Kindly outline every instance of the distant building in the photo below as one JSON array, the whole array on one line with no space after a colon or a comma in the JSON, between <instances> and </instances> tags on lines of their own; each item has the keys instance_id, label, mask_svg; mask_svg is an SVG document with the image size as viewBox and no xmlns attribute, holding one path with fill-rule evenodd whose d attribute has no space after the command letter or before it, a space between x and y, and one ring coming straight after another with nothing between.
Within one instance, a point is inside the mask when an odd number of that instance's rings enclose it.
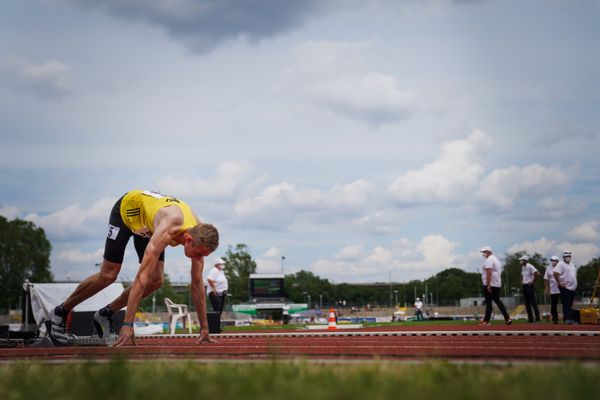
<instances>
[{"instance_id":1,"label":"distant building","mask_svg":"<svg viewBox=\"0 0 600 400\"><path fill-rule=\"evenodd\" d=\"M471 297L467 298L461 298L460 301L460 307L471 307L475 306L475 307L484 305L484 298L482 297Z\"/></svg>"}]
</instances>

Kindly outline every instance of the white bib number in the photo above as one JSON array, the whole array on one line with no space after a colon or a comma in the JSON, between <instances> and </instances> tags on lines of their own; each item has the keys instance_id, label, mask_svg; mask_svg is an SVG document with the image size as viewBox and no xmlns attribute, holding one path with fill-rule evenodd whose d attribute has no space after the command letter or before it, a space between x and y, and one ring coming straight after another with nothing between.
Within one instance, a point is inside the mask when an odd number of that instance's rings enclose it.
<instances>
[{"instance_id":1,"label":"white bib number","mask_svg":"<svg viewBox=\"0 0 600 400\"><path fill-rule=\"evenodd\" d=\"M107 236L109 239L116 240L118 234L120 229L120 227L114 226L109 224L108 234Z\"/></svg>"},{"instance_id":2,"label":"white bib number","mask_svg":"<svg viewBox=\"0 0 600 400\"><path fill-rule=\"evenodd\" d=\"M166 197L166 196L159 192L155 191L144 190L142 193L145 195L147 195L158 199Z\"/></svg>"}]
</instances>

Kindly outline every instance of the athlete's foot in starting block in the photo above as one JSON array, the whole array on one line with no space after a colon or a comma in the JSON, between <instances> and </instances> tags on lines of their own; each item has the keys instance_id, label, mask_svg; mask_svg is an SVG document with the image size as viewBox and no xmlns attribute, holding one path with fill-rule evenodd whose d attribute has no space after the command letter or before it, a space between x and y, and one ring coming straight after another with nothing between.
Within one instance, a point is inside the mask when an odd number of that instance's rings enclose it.
<instances>
[{"instance_id":1,"label":"athlete's foot in starting block","mask_svg":"<svg viewBox=\"0 0 600 400\"><path fill-rule=\"evenodd\" d=\"M68 313L61 306L57 306L54 310L51 316L50 322L47 326L48 335L50 339L55 346L66 346L71 345L73 340L74 336L68 333L66 327L66 321Z\"/></svg>"},{"instance_id":2,"label":"athlete's foot in starting block","mask_svg":"<svg viewBox=\"0 0 600 400\"><path fill-rule=\"evenodd\" d=\"M106 307L95 312L93 316L93 322L94 328L99 338L103 339L107 344L113 343L116 339L116 334L115 330L113 326L113 322L112 318L113 312L107 307Z\"/></svg>"}]
</instances>

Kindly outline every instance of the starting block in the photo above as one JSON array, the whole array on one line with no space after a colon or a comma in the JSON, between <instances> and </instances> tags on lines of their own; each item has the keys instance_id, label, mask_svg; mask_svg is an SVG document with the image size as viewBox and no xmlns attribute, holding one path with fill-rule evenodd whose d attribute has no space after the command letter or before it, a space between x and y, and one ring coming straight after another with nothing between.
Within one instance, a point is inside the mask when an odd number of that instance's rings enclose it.
<instances>
[{"instance_id":1,"label":"starting block","mask_svg":"<svg viewBox=\"0 0 600 400\"><path fill-rule=\"evenodd\" d=\"M68 344L61 344L57 343L49 336L45 336L33 341L27 347L39 348L58 347L86 346L107 346L111 344L112 340L110 341L100 337L96 336L79 336L81 337L74 336L70 339Z\"/></svg>"},{"instance_id":2,"label":"starting block","mask_svg":"<svg viewBox=\"0 0 600 400\"><path fill-rule=\"evenodd\" d=\"M95 335L89 336L79 336L71 335L68 344L56 343L48 333L43 337L29 342L28 347L42 348L43 347L60 347L83 346L108 346L114 342L115 337L111 335L107 338L101 338ZM45 321L46 328L46 332L50 332L50 321Z\"/></svg>"}]
</instances>

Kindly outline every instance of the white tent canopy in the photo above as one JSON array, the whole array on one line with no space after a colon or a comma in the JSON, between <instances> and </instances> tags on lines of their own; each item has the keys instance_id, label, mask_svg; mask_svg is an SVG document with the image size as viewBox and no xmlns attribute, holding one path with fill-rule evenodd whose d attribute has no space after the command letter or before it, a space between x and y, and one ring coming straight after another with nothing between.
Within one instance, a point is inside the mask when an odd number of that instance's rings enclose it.
<instances>
[{"instance_id":1,"label":"white tent canopy","mask_svg":"<svg viewBox=\"0 0 600 400\"><path fill-rule=\"evenodd\" d=\"M30 291L32 311L37 324L41 326L50 316L55 307L63 302L77 287L79 283L33 283L30 287ZM95 295L75 307L73 311L95 311L109 304L123 292L124 288L121 283L113 283Z\"/></svg>"}]
</instances>

